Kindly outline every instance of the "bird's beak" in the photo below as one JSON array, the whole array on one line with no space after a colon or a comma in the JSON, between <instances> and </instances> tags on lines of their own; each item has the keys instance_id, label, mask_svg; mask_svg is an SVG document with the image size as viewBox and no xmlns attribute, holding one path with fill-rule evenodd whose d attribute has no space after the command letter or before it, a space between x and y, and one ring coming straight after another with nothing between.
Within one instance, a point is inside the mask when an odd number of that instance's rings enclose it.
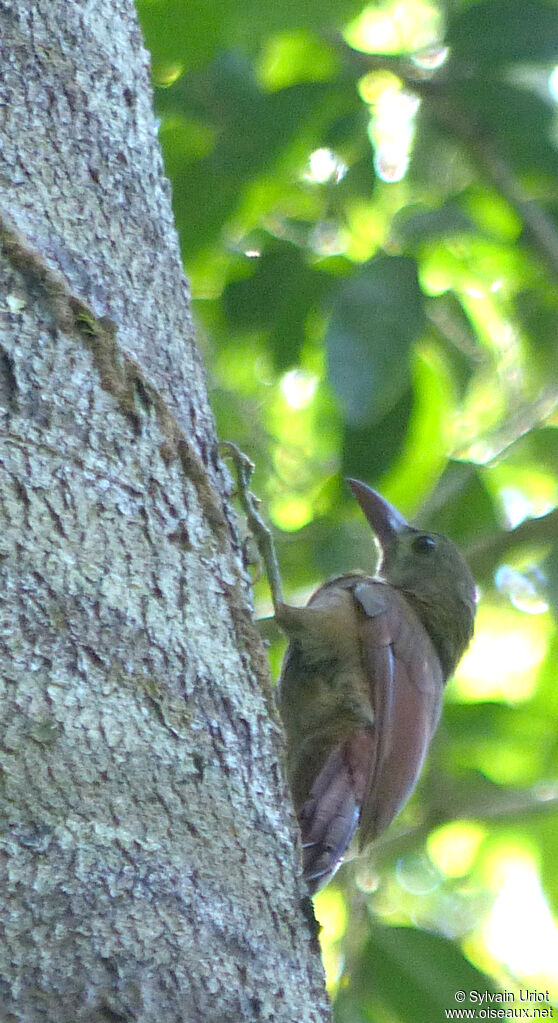
<instances>
[{"instance_id":1,"label":"bird's beak","mask_svg":"<svg viewBox=\"0 0 558 1023\"><path fill-rule=\"evenodd\" d=\"M383 551L391 545L403 530L409 528L409 524L396 508L374 490L365 484L357 480L349 478L347 481L367 520L377 537Z\"/></svg>"}]
</instances>

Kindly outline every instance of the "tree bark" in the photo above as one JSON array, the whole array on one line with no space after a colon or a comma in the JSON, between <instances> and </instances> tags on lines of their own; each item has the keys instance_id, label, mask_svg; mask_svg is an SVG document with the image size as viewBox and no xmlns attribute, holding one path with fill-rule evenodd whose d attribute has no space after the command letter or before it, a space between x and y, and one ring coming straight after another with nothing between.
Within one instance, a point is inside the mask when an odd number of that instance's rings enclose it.
<instances>
[{"instance_id":1,"label":"tree bark","mask_svg":"<svg viewBox=\"0 0 558 1023\"><path fill-rule=\"evenodd\" d=\"M318 1021L329 1017L316 943L302 909L296 829L280 763L281 740L262 648L252 621L226 475L217 457L213 424L188 310L188 298L152 114L148 66L131 0L0 0L0 275L0 491L1 791L0 868L1 874L0 1021L23 1021Z\"/></svg>"}]
</instances>

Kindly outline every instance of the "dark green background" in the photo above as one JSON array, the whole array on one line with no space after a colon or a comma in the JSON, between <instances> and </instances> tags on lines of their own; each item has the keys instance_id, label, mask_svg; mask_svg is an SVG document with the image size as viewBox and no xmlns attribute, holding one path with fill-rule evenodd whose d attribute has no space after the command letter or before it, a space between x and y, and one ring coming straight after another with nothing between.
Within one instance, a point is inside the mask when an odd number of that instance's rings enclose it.
<instances>
[{"instance_id":1,"label":"dark green background","mask_svg":"<svg viewBox=\"0 0 558 1023\"><path fill-rule=\"evenodd\" d=\"M557 684L558 528L558 165L556 104L548 85L558 57L558 5L540 0L429 3L410 0L371 5L385 16L368 35L368 54L349 47L341 32L363 9L355 2L139 0L139 10L152 61L160 133L219 434L239 444L257 464L254 485L274 526L287 596L296 602L328 575L375 563L369 535L342 479L358 476L379 488L409 516L451 535L468 555L482 593L476 645L447 693L444 717L417 794L367 862L347 865L316 903L337 1017L343 1023L436 1023L454 1003L454 991L502 985L549 986L552 975L527 976L528 949L558 941L545 912L558 910L558 688ZM333 171L328 181L311 178L309 156L319 149L330 150ZM390 131L396 146L408 134L409 169L391 168ZM433 71L424 46L448 45L448 57ZM414 115L397 128L402 90ZM264 581L256 586L263 614L269 608ZM552 982L558 990L558 953ZM280 646L271 648L276 668Z\"/></svg>"}]
</instances>

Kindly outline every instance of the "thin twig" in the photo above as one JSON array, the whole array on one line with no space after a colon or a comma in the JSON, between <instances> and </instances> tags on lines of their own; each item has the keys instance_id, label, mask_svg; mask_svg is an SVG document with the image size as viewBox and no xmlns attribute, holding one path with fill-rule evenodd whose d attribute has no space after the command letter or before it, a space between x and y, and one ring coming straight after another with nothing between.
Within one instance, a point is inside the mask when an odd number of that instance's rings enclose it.
<instances>
[{"instance_id":1,"label":"thin twig","mask_svg":"<svg viewBox=\"0 0 558 1023\"><path fill-rule=\"evenodd\" d=\"M512 792L505 794L497 801L484 800L463 806L453 813L445 813L438 810L427 815L421 823L398 831L395 827L375 841L372 852L376 863L401 857L409 850L424 842L432 830L445 824L461 820L474 820L483 821L508 820L513 821L527 816L558 812L558 796L554 792L547 798L541 798L529 790L525 792Z\"/></svg>"},{"instance_id":2,"label":"thin twig","mask_svg":"<svg viewBox=\"0 0 558 1023\"><path fill-rule=\"evenodd\" d=\"M468 148L478 166L517 213L532 244L543 258L554 276L558 278L558 233L554 221L536 201L528 196L510 164L503 156L489 130L482 122L468 114L458 102L444 98L441 103L437 96L431 104L432 113L455 134L459 135Z\"/></svg>"}]
</instances>

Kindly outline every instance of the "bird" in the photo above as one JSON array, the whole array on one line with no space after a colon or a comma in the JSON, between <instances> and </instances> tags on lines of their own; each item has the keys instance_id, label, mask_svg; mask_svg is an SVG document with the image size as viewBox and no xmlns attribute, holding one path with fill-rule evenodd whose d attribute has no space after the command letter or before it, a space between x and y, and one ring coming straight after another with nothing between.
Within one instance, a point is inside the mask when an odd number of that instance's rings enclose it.
<instances>
[{"instance_id":1,"label":"bird","mask_svg":"<svg viewBox=\"0 0 558 1023\"><path fill-rule=\"evenodd\" d=\"M277 601L274 617L289 640L278 686L278 704L286 735L286 768L301 833L303 873L311 896L321 889L337 871L358 827L361 852L385 830L413 792L440 717L443 690L473 636L477 594L473 577L456 545L444 535L415 528L386 499L362 481L348 479L349 486L376 537L382 555L375 575L357 571L331 579L317 589L303 608Z\"/></svg>"}]
</instances>

